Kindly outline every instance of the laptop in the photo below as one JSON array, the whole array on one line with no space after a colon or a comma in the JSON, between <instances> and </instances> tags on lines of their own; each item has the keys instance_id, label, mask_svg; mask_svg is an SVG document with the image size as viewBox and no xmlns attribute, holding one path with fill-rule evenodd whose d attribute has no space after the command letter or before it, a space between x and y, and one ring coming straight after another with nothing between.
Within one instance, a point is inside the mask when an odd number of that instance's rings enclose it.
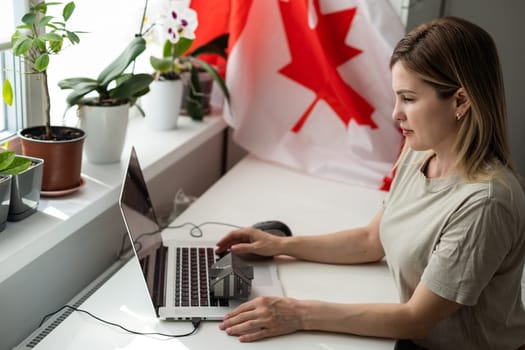
<instances>
[{"instance_id":1,"label":"laptop","mask_svg":"<svg viewBox=\"0 0 525 350\"><path fill-rule=\"evenodd\" d=\"M127 237L134 253L133 258L137 259L142 271L142 276L158 319L174 321L198 318L202 320L222 320L225 314L240 305L242 301L233 299L216 299L209 291L209 269L220 258L214 254L215 241L205 241L205 238L190 238L190 229L163 228L159 223L139 162L134 146L131 151L120 194L119 205L128 233ZM273 259L250 262L254 269L250 299L262 295L283 296L282 288Z\"/></svg>"}]
</instances>

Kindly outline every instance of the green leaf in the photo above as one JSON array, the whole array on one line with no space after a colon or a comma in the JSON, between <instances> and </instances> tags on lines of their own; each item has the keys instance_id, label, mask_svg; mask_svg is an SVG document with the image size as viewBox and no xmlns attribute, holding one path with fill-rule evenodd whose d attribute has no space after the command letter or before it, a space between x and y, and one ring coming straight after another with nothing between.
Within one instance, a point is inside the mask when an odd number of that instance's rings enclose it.
<instances>
[{"instance_id":1,"label":"green leaf","mask_svg":"<svg viewBox=\"0 0 525 350\"><path fill-rule=\"evenodd\" d=\"M47 11L47 6L50 4L54 4L52 3L47 3L44 1L42 1L31 7L31 11L34 12L39 12L45 14Z\"/></svg>"},{"instance_id":2,"label":"green leaf","mask_svg":"<svg viewBox=\"0 0 525 350\"><path fill-rule=\"evenodd\" d=\"M61 35L54 33L46 33L42 35L41 34L40 39L41 39L45 41L61 41L63 40Z\"/></svg>"},{"instance_id":3,"label":"green leaf","mask_svg":"<svg viewBox=\"0 0 525 350\"><path fill-rule=\"evenodd\" d=\"M30 30L33 28L30 25L23 24L16 26L17 29L21 29Z\"/></svg>"},{"instance_id":4,"label":"green leaf","mask_svg":"<svg viewBox=\"0 0 525 350\"><path fill-rule=\"evenodd\" d=\"M4 101L10 106L12 106L13 100L13 91L12 86L9 80L5 80L3 84L2 93Z\"/></svg>"},{"instance_id":5,"label":"green leaf","mask_svg":"<svg viewBox=\"0 0 525 350\"><path fill-rule=\"evenodd\" d=\"M127 80L131 78L134 75L131 73L123 73L123 74L116 78L115 81L116 86L117 86L123 83Z\"/></svg>"},{"instance_id":6,"label":"green leaf","mask_svg":"<svg viewBox=\"0 0 525 350\"><path fill-rule=\"evenodd\" d=\"M2 172L9 167L15 158L15 153L11 151L7 151L0 153L0 172Z\"/></svg>"},{"instance_id":7,"label":"green leaf","mask_svg":"<svg viewBox=\"0 0 525 350\"><path fill-rule=\"evenodd\" d=\"M62 24L57 22L47 23L48 30L50 28L54 31L59 31L63 30L63 24L59 26L56 24ZM51 32L50 30L49 32Z\"/></svg>"},{"instance_id":8,"label":"green leaf","mask_svg":"<svg viewBox=\"0 0 525 350\"><path fill-rule=\"evenodd\" d=\"M148 92L150 83L153 81L153 76L149 74L136 74L127 76L111 91L110 96L113 98L121 99L132 98L136 98Z\"/></svg>"},{"instance_id":9,"label":"green leaf","mask_svg":"<svg viewBox=\"0 0 525 350\"><path fill-rule=\"evenodd\" d=\"M67 3L64 8L62 14L64 21L68 21L75 9L75 4L72 0L71 2Z\"/></svg>"},{"instance_id":10,"label":"green leaf","mask_svg":"<svg viewBox=\"0 0 525 350\"><path fill-rule=\"evenodd\" d=\"M69 106L76 105L81 101L83 97L91 92L95 91L98 87L98 82L95 80L88 81L90 80L86 78L70 78L68 82L62 81L58 85L63 89L73 89L73 91L67 96L66 101Z\"/></svg>"},{"instance_id":11,"label":"green leaf","mask_svg":"<svg viewBox=\"0 0 525 350\"><path fill-rule=\"evenodd\" d=\"M19 30L16 30L11 37L11 40L12 44L17 41L23 40L24 39L28 39L28 37L23 33Z\"/></svg>"},{"instance_id":12,"label":"green leaf","mask_svg":"<svg viewBox=\"0 0 525 350\"><path fill-rule=\"evenodd\" d=\"M190 71L191 75L190 81L190 85L187 97L186 105L186 109L189 116L194 120L201 121L204 115L203 104L203 99L201 86L199 78L198 69L194 66L192 66Z\"/></svg>"},{"instance_id":13,"label":"green leaf","mask_svg":"<svg viewBox=\"0 0 525 350\"><path fill-rule=\"evenodd\" d=\"M45 42L39 39L40 38L35 38L33 42L33 45L37 47L40 52L45 52L46 50L46 46Z\"/></svg>"},{"instance_id":14,"label":"green leaf","mask_svg":"<svg viewBox=\"0 0 525 350\"><path fill-rule=\"evenodd\" d=\"M24 171L30 167L31 165L31 160L28 158L19 157L15 157L14 159L7 169L1 170L0 171L5 174L10 174L15 175L20 173Z\"/></svg>"},{"instance_id":15,"label":"green leaf","mask_svg":"<svg viewBox=\"0 0 525 350\"><path fill-rule=\"evenodd\" d=\"M163 47L163 57L165 58L169 57L170 59L172 56L173 44L168 40L166 40Z\"/></svg>"},{"instance_id":16,"label":"green leaf","mask_svg":"<svg viewBox=\"0 0 525 350\"><path fill-rule=\"evenodd\" d=\"M54 54L59 53L62 47L63 43L62 41L50 41L49 44L50 49Z\"/></svg>"},{"instance_id":17,"label":"green leaf","mask_svg":"<svg viewBox=\"0 0 525 350\"><path fill-rule=\"evenodd\" d=\"M104 88L106 86L117 77L122 74L129 65L144 51L146 47L146 43L143 37L135 37L118 57L105 68L99 75L97 79Z\"/></svg>"},{"instance_id":18,"label":"green leaf","mask_svg":"<svg viewBox=\"0 0 525 350\"><path fill-rule=\"evenodd\" d=\"M90 84L94 86L98 83L95 79L80 77L76 77L78 78L70 78L64 79L58 82L58 86L62 89L73 89L77 86L81 84L90 85Z\"/></svg>"},{"instance_id":19,"label":"green leaf","mask_svg":"<svg viewBox=\"0 0 525 350\"><path fill-rule=\"evenodd\" d=\"M152 56L150 58L150 63L153 68L155 71L164 72L169 72L171 69L173 60L170 58L159 58Z\"/></svg>"},{"instance_id":20,"label":"green leaf","mask_svg":"<svg viewBox=\"0 0 525 350\"><path fill-rule=\"evenodd\" d=\"M80 38L79 37L75 32L67 31L66 30L66 34L69 40L72 44L78 44L80 42Z\"/></svg>"},{"instance_id":21,"label":"green leaf","mask_svg":"<svg viewBox=\"0 0 525 350\"><path fill-rule=\"evenodd\" d=\"M23 23L29 26L31 26L35 24L36 17L36 13L28 13L24 15L21 20L22 22Z\"/></svg>"},{"instance_id":22,"label":"green leaf","mask_svg":"<svg viewBox=\"0 0 525 350\"><path fill-rule=\"evenodd\" d=\"M210 65L206 62L195 57L190 57L190 59L193 65L197 64L196 65L202 68L211 75L215 82L217 82L227 101L229 102L230 100L230 95L227 87L224 81L220 75L214 67Z\"/></svg>"},{"instance_id":23,"label":"green leaf","mask_svg":"<svg viewBox=\"0 0 525 350\"><path fill-rule=\"evenodd\" d=\"M26 54L30 49L33 45L33 40L29 39L23 39L15 42L12 49L14 55L17 56L22 56Z\"/></svg>"},{"instance_id":24,"label":"green leaf","mask_svg":"<svg viewBox=\"0 0 525 350\"><path fill-rule=\"evenodd\" d=\"M51 16L45 16L38 22L37 27L44 27L54 18Z\"/></svg>"},{"instance_id":25,"label":"green leaf","mask_svg":"<svg viewBox=\"0 0 525 350\"><path fill-rule=\"evenodd\" d=\"M177 43L174 44L173 51L173 57L179 57L183 55L190 48L193 43L194 39L190 39L182 37L180 37Z\"/></svg>"},{"instance_id":26,"label":"green leaf","mask_svg":"<svg viewBox=\"0 0 525 350\"><path fill-rule=\"evenodd\" d=\"M35 68L38 72L42 72L46 70L49 64L49 55L47 54L43 54L36 58L34 65L36 67Z\"/></svg>"},{"instance_id":27,"label":"green leaf","mask_svg":"<svg viewBox=\"0 0 525 350\"><path fill-rule=\"evenodd\" d=\"M229 33L226 33L215 38L207 43L200 46L188 54L196 57L203 54L215 54L220 56L226 59L227 57L226 49L228 46Z\"/></svg>"}]
</instances>

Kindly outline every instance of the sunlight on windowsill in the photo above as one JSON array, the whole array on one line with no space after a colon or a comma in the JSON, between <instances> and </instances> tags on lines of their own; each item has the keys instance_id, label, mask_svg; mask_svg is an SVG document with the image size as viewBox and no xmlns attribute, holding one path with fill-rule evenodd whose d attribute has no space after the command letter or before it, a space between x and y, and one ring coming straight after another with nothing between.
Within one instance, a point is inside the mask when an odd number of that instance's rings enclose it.
<instances>
[{"instance_id":1,"label":"sunlight on windowsill","mask_svg":"<svg viewBox=\"0 0 525 350\"><path fill-rule=\"evenodd\" d=\"M144 160L141 164L147 179L153 178L167 169L171 164L192 152L208 140L226 129L226 125L218 112L205 118L204 122L194 122L188 117L179 117L179 127L173 130L162 132L152 131L145 127L143 118L130 118L126 141L121 161L113 164L99 165L83 162L82 169L83 185L75 192L62 197L41 197L38 212L19 222L8 222L4 231L0 233L0 262L2 269L0 276L0 283L7 278L53 247L57 243L65 239L88 223L105 213L109 209L117 204L122 178L131 146L135 147L140 158Z\"/></svg>"}]
</instances>

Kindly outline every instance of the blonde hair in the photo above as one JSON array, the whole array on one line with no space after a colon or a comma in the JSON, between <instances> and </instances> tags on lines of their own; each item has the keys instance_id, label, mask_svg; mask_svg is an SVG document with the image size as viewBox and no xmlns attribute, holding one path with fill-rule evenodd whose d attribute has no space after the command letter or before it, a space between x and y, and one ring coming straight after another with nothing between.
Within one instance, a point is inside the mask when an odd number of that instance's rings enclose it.
<instances>
[{"instance_id":1,"label":"blonde hair","mask_svg":"<svg viewBox=\"0 0 525 350\"><path fill-rule=\"evenodd\" d=\"M425 82L433 86L439 97L445 99L450 97L462 86L470 100L470 108L461 120L454 148L458 156L457 167L467 181L481 181L491 179L503 166L513 170L508 143L505 96L501 68L496 47L490 35L480 27L463 19L452 17L443 17L421 25L407 34L396 46L390 60L390 68L400 60L404 67L418 75Z\"/></svg>"}]
</instances>

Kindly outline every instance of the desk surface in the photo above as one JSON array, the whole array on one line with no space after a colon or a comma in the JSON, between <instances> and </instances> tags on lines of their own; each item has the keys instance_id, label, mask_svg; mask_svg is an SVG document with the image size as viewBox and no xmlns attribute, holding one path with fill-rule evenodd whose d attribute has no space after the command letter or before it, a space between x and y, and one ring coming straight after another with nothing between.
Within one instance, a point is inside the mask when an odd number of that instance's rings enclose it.
<instances>
[{"instance_id":1,"label":"desk surface","mask_svg":"<svg viewBox=\"0 0 525 350\"><path fill-rule=\"evenodd\" d=\"M277 219L287 223L295 234L305 235L332 232L367 223L379 209L384 193L380 191L347 185L312 177L247 156L175 220L174 224L188 222L198 224L209 221L214 221L247 226L259 221ZM165 349L208 349L215 344L220 349L283 349L288 346L294 349L393 349L395 341L319 332L301 332L248 344L239 343L236 337L231 337L219 330L217 322L203 322L196 335L188 337L168 340L159 338L133 335L103 324L83 314L73 313L52 332L41 341L34 349L142 349L146 348ZM350 303L373 302L398 302L397 293L385 263L380 263L354 266L338 266L297 261L288 259L277 259L276 263L285 295L296 298L313 299ZM104 319L124 325L131 329L143 332L155 331L177 334L186 333L192 329L191 324L157 321L140 275L139 265L132 259L80 306ZM217 240L229 231L227 227L209 224L203 227L204 240ZM306 276L315 280L315 284L305 284Z\"/></svg>"}]
</instances>

